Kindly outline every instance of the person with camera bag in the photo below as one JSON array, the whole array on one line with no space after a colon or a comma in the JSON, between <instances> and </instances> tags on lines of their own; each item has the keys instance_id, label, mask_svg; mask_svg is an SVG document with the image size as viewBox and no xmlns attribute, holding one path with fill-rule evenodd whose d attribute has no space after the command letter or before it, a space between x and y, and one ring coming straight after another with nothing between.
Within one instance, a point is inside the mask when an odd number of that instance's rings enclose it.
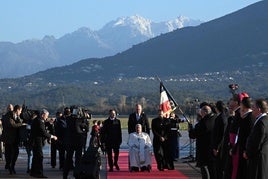
<instances>
[{"instance_id":1,"label":"person with camera bag","mask_svg":"<svg viewBox=\"0 0 268 179\"><path fill-rule=\"evenodd\" d=\"M84 122L84 118L83 113L81 108L72 105L71 110L71 115L66 117L66 122L67 126L65 131L64 140L65 138L66 153L67 151L63 172L63 179L67 179L69 171L72 169L80 163L84 146L84 138L85 134L89 131L88 125ZM75 152L75 166L73 164L73 156Z\"/></svg>"}]
</instances>

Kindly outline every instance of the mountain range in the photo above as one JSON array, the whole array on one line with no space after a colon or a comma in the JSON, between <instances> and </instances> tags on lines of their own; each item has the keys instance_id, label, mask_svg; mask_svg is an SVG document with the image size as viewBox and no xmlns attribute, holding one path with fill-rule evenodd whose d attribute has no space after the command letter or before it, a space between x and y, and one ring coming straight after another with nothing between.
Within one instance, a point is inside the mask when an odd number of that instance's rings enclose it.
<instances>
[{"instance_id":1,"label":"mountain range","mask_svg":"<svg viewBox=\"0 0 268 179\"><path fill-rule=\"evenodd\" d=\"M161 76L165 77L169 76L211 72L221 71L248 70L252 67L259 66L267 66L268 48L268 11L265 10L268 8L268 1L261 1L238 11L194 27L186 27L155 37L136 45L127 50L112 56L101 58L93 58L85 59L71 65L53 69L43 72L38 73L34 76L50 79L54 81L60 81L95 80L106 81L111 79L126 78L141 76Z\"/></svg>"},{"instance_id":2,"label":"mountain range","mask_svg":"<svg viewBox=\"0 0 268 179\"><path fill-rule=\"evenodd\" d=\"M99 58L107 56L110 56L123 51L129 48L133 45L140 43L157 36L186 26L194 26L199 25L202 21L190 19L186 17L180 16L176 19L164 22L153 22L138 15L136 15L129 17L122 17L108 23L99 30L98 31L94 31L87 27L83 27L71 33L65 35L57 39L52 36L46 36L41 40L26 40L16 44L8 42L0 42L0 60L1 58L0 66L2 70L0 72L0 78L20 77L22 76L31 74L54 67L68 65L78 61L82 59L96 57L94 58Z\"/></svg>"}]
</instances>

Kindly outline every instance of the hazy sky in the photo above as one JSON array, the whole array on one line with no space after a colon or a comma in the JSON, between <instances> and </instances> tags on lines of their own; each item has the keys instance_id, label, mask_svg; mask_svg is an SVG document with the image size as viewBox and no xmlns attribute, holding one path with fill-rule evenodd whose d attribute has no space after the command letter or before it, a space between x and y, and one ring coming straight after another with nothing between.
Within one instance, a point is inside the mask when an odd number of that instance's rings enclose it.
<instances>
[{"instance_id":1,"label":"hazy sky","mask_svg":"<svg viewBox=\"0 0 268 179\"><path fill-rule=\"evenodd\" d=\"M0 41L21 42L22 40L33 39L41 39L46 35L53 35L56 39L67 33L71 33L81 27L87 27L93 30L98 30L111 20L115 20L119 17L130 16L136 14L157 22L174 19L181 15L194 19L198 19L204 21L208 21L225 15L261 0L41 0L2 0L0 3Z\"/></svg>"}]
</instances>

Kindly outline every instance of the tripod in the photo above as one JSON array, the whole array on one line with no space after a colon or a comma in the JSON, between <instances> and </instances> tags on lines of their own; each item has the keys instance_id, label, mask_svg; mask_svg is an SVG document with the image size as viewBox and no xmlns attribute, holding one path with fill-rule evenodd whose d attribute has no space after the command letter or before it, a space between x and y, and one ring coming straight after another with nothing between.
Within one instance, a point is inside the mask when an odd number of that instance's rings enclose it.
<instances>
[{"instance_id":1,"label":"tripod","mask_svg":"<svg viewBox=\"0 0 268 179\"><path fill-rule=\"evenodd\" d=\"M189 156L188 156L183 159L187 159L188 160L184 162L195 162L195 139L191 139L189 136ZM192 117L191 121L187 120L188 124L188 129L190 126L190 125L194 124L194 121L197 117L197 111L199 108L199 101L200 100L196 99L192 102L191 101L192 107L191 106L192 111L191 109L193 115L193 119Z\"/></svg>"}]
</instances>

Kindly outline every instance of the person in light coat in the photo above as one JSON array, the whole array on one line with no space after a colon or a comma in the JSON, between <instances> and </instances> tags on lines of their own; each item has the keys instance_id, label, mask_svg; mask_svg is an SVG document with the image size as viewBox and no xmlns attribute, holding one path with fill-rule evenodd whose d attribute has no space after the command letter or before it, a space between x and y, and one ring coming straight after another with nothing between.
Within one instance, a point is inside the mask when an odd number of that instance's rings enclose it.
<instances>
[{"instance_id":1,"label":"person in light coat","mask_svg":"<svg viewBox=\"0 0 268 179\"><path fill-rule=\"evenodd\" d=\"M142 126L141 124L137 124L136 127L136 132L130 133L129 138L128 144L129 146L129 153L130 167L130 171L140 171L138 170L145 171L149 171L150 173L151 168L152 160L151 162L152 147L152 143L150 138L148 134L144 132L142 132Z\"/></svg>"}]
</instances>

